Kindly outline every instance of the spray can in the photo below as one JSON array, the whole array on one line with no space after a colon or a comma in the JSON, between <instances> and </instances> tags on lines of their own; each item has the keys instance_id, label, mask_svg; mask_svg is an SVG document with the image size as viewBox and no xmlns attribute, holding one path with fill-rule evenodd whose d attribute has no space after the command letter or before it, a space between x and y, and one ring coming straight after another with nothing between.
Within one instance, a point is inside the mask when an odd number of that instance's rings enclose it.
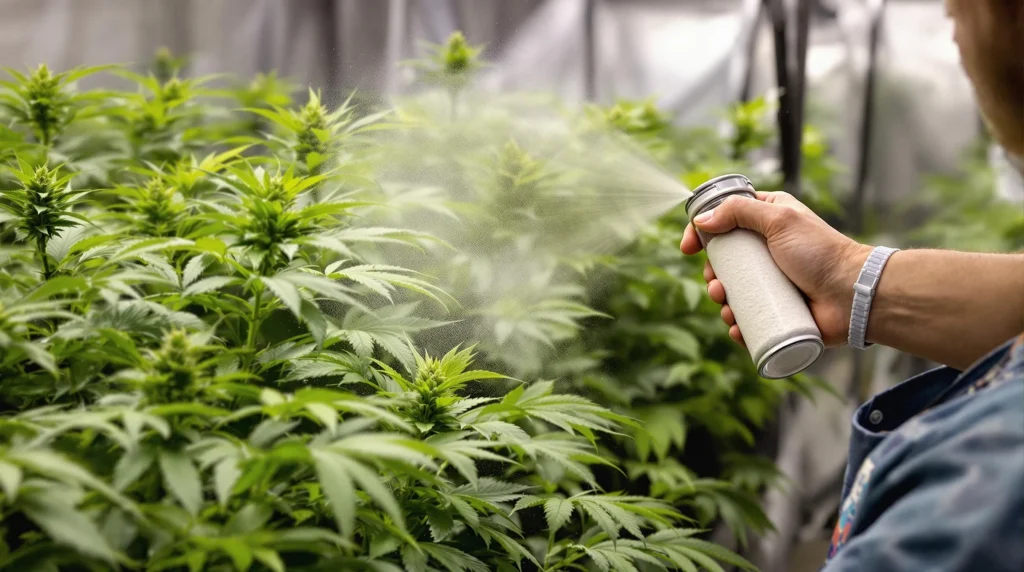
<instances>
[{"instance_id":1,"label":"spray can","mask_svg":"<svg viewBox=\"0 0 1024 572\"><path fill-rule=\"evenodd\" d=\"M805 370L820 357L824 349L820 333L801 293L783 273L771 256L764 237L752 231L738 228L723 234L713 234L697 231L716 275L723 285L729 305L760 376L770 379L784 378ZM732 195L757 201L751 180L741 175L725 175L710 180L698 187L684 205L690 219L716 207Z\"/></svg>"}]
</instances>

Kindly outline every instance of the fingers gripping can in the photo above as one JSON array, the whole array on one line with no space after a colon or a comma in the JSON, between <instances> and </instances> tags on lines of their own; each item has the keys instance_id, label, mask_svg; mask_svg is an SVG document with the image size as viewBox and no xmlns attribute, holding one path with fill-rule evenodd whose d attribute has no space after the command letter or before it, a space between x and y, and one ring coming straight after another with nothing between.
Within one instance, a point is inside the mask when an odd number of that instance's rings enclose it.
<instances>
[{"instance_id":1,"label":"fingers gripping can","mask_svg":"<svg viewBox=\"0 0 1024 572\"><path fill-rule=\"evenodd\" d=\"M769 379L785 378L805 370L822 355L824 347L819 330L801 293L780 269L772 257L764 237L750 230L738 228L723 234L713 234L697 231L717 278L723 284L729 305L760 375ZM756 201L754 188L749 179L741 175L726 175L709 180L698 187L684 205L690 219L714 208L733 195Z\"/></svg>"}]
</instances>

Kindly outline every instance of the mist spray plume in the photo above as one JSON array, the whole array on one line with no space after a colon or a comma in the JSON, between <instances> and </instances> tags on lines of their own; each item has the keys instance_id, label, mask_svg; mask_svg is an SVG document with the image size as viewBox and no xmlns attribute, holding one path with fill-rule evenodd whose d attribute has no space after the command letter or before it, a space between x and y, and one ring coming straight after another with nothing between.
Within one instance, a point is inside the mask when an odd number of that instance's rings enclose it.
<instances>
[{"instance_id":1,"label":"mist spray plume","mask_svg":"<svg viewBox=\"0 0 1024 572\"><path fill-rule=\"evenodd\" d=\"M647 156L642 148L586 110L568 108L549 97L532 94L491 94L463 91L459 99L459 111L453 119L448 109L452 102L430 93L397 102L398 119L405 129L381 132L379 139L380 170L377 178L385 192L397 199L423 197L429 191L451 209L488 215L497 229L529 231L530 236L547 243L546 249L563 254L604 254L622 247L659 216L687 199L691 191ZM422 228L444 236L447 229ZM472 244L452 244L460 249Z\"/></svg>"},{"instance_id":2,"label":"mist spray plume","mask_svg":"<svg viewBox=\"0 0 1024 572\"><path fill-rule=\"evenodd\" d=\"M483 355L516 356L515 363L491 364L517 376L540 372L546 356L559 342L576 337L583 321L598 314L588 307L584 275L633 241L659 217L689 198L689 190L648 155L644 147L614 128L602 113L587 106L568 105L549 95L530 93L493 93L473 88L472 78L484 65L479 59L480 50L456 32L444 45L431 46L428 58L412 62L428 89L392 101L390 120L399 128L375 131L372 174L391 208L369 214L363 223L369 227L409 229L435 238L422 252L396 247L380 254L380 259L429 274L459 302L459 308L437 319L456 319L458 323L433 332L432 339L420 341L433 351L445 351L458 340L479 339Z\"/></svg>"},{"instance_id":3,"label":"mist spray plume","mask_svg":"<svg viewBox=\"0 0 1024 572\"><path fill-rule=\"evenodd\" d=\"M521 373L540 368L544 351L575 334L581 320L596 314L586 306L580 273L628 245L660 216L689 198L689 189L649 158L642 147L616 131L590 109L569 107L552 98L535 94L492 94L463 88L455 100L442 91L428 91L395 101L393 118L402 128L380 130L375 137L374 173L388 204L398 206L363 221L367 226L408 228L435 237L438 242L427 246L428 254L396 248L380 258L434 276L461 304L452 316L465 322L437 332L437 351L469 334L486 344L513 345L517 351L487 352L493 355L520 355L520 363L507 365Z\"/></svg>"}]
</instances>

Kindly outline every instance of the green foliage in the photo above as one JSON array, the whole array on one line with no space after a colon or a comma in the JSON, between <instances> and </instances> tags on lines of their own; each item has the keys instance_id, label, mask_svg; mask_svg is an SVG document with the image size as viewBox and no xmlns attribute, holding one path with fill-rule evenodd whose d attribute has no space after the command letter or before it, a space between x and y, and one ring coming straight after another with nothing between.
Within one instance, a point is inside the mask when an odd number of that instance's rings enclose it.
<instances>
[{"instance_id":1,"label":"green foliage","mask_svg":"<svg viewBox=\"0 0 1024 572\"><path fill-rule=\"evenodd\" d=\"M721 519L745 545L749 529L759 533L772 528L757 502L757 494L782 482L770 461L750 456L756 430L772 420L777 403L791 390L807 394L822 383L799 376L791 380L771 381L759 378L748 356L731 342L720 320L718 307L705 297L702 277L703 258L682 256L665 245L677 244L687 221L680 206L649 227L628 249L607 260L588 276L588 305L615 320L589 322L580 341L570 345L565 367L578 388L639 421L640 429L626 429L627 437L610 446L626 468L628 480L613 479L615 486L668 501L705 525ZM700 130L678 130L667 121L652 121L635 133L635 124L626 123L616 127L648 148L659 151L666 165L675 165L681 180L692 187L721 172L747 172L760 190L776 190L780 181L773 175L764 176L751 166L749 156L774 141L770 104L761 98L728 110L727 116L733 127L725 138ZM821 196L812 206L829 205L828 187L835 172L822 142L809 146L805 140L805 162L814 167L814 181Z\"/></svg>"},{"instance_id":2,"label":"green foliage","mask_svg":"<svg viewBox=\"0 0 1024 572\"><path fill-rule=\"evenodd\" d=\"M74 204L83 200L85 192L72 190L70 183L71 175L58 176L60 168L48 169L46 165L34 167L19 159L18 168L9 168L8 172L16 178L21 187L3 193L2 197L4 202L0 202L0 222L13 220L16 224L16 240L27 242L35 246L37 255L42 264L44 280L52 277L51 264L47 250L47 244L63 230L77 226L81 223L81 215L73 212Z\"/></svg>"},{"instance_id":3,"label":"green foliage","mask_svg":"<svg viewBox=\"0 0 1024 572\"><path fill-rule=\"evenodd\" d=\"M659 499L705 527L723 521L741 542L772 527L756 500L766 488L782 484L769 461L751 456L758 429L770 422L781 399L792 390L809 395L824 384L801 376L776 382L760 379L748 355L730 340L719 316L720 308L704 296L701 257L682 257L675 248L687 222L680 207L647 226L626 248L610 254L573 248L576 235L601 238L594 228L610 235L616 196L625 192L579 175L563 157L576 148L600 157L590 161L613 160L592 141L609 139L660 163L691 187L724 172L747 172L760 190L779 190L781 178L753 167L755 156L775 140L772 104L762 98L727 110L732 127L724 136L706 129L679 129L650 102L621 101L609 108L589 106L580 125L571 111L554 112L551 124L571 126L563 148L550 153L500 114L474 108L469 100L454 122L435 116L421 99L404 102L399 115L410 123L399 144L383 153L398 174L416 173L417 179L397 177L385 190L394 204L429 205L434 215L423 228L437 229L442 240L460 249L452 256L443 255L423 270L439 277L461 303L456 312L463 337L473 338L490 367L515 377L558 379L559 387L590 398L636 423L625 423L614 432L593 433L603 456L622 471L600 466L588 474L575 466L571 470L605 488ZM835 170L826 143L809 128L803 151L813 177L815 207L826 212ZM544 505L549 518L569 513L565 504ZM526 101L508 104L512 114L535 112ZM396 216L390 223L422 217L416 212L410 217ZM596 218L592 227L573 216ZM408 158L391 149L416 151ZM555 466L557 476L569 469Z\"/></svg>"},{"instance_id":4,"label":"green foliage","mask_svg":"<svg viewBox=\"0 0 1024 572\"><path fill-rule=\"evenodd\" d=\"M248 108L251 112L263 117L279 130L281 134L272 138L283 157L287 152L300 168L304 168L306 173L315 175L320 173L337 158L343 144L348 138L366 130L384 114L376 114L359 120L355 115L350 98L335 110L329 112L322 102L319 93L310 90L307 103L296 110L274 106L269 109L258 107Z\"/></svg>"},{"instance_id":5,"label":"green foliage","mask_svg":"<svg viewBox=\"0 0 1024 572\"><path fill-rule=\"evenodd\" d=\"M834 189L836 176L843 170L838 161L834 158L822 132L812 124L804 127L802 146L802 159L801 200L821 215L839 215L842 211Z\"/></svg>"},{"instance_id":6,"label":"green foliage","mask_svg":"<svg viewBox=\"0 0 1024 572\"><path fill-rule=\"evenodd\" d=\"M151 70L156 79L161 83L164 84L177 77L188 62L188 59L182 56L176 56L167 47L162 47L157 49L151 65Z\"/></svg>"},{"instance_id":7,"label":"green foliage","mask_svg":"<svg viewBox=\"0 0 1024 572\"><path fill-rule=\"evenodd\" d=\"M269 111L291 109L294 105L294 96L298 90L297 86L285 79L281 78L274 72L258 73L248 81L233 80L224 88L210 90L218 97L232 100L237 108L246 109L261 109ZM233 113L229 110L221 110L224 112L218 128L222 131L221 139L233 142L236 138L241 141L246 140L257 143L263 142L265 134L273 129L272 123L263 116L253 113L241 114Z\"/></svg>"},{"instance_id":8,"label":"green foliage","mask_svg":"<svg viewBox=\"0 0 1024 572\"><path fill-rule=\"evenodd\" d=\"M733 157L739 159L752 152L763 148L770 144L775 137L775 131L771 123L765 120L773 110L773 102L765 98L757 98L745 104L732 106L728 111L727 117L733 128L730 143Z\"/></svg>"},{"instance_id":9,"label":"green foliage","mask_svg":"<svg viewBox=\"0 0 1024 572\"><path fill-rule=\"evenodd\" d=\"M426 58L405 62L411 67L420 72L420 80L429 85L441 87L447 91L451 99L450 114L452 119L457 118L458 110L459 94L472 82L476 75L485 65L479 57L485 47L470 45L461 31L454 31L444 44L430 44L426 46L429 54Z\"/></svg>"},{"instance_id":10,"label":"green foliage","mask_svg":"<svg viewBox=\"0 0 1024 572\"><path fill-rule=\"evenodd\" d=\"M570 367L575 346L615 335L583 332L583 322L597 318L582 278L554 256L537 258L549 275L520 293L531 302L509 317L499 300L454 299L446 292L487 256L457 252L436 237L401 225L371 226L393 210L444 213L445 206L397 198L377 187L376 173L387 169L368 137L375 130L411 131L409 124L383 125L386 110L359 110L349 101L331 110L314 95L298 109L273 85L232 94L247 107L237 112L217 104L211 78L183 78L179 61L164 53L149 77L118 70L138 91L91 94L95 122L78 125L80 100L65 90L78 73L57 74L54 111L44 119L16 116L14 131L0 133L0 157L10 158L0 190L0 568L16 570L90 569L205 570L720 570L723 565L751 566L737 556L703 540L689 522L696 517L752 518L740 490L765 486L757 471L737 471L733 481L692 482L649 495L619 492L614 477L634 470L620 450L644 431L627 399L592 399L571 390L598 374L596 357L585 367ZM561 188L544 162L510 143L486 161L487 149L453 158L471 164L465 190L495 198L481 205L521 211L518 231L495 228L479 210L450 209L488 249L555 221L532 221L531 206ZM674 382L692 387L681 413L710 426L742 385L698 353L703 338L721 335L640 325L642 343L667 345L703 368ZM524 383L490 366L517 363L515 344L529 340L561 351L566 359L539 360ZM469 329L448 331L457 349L423 350L458 308L468 308ZM652 426L648 454L666 458L684 444L675 425L667 433ZM477 52L453 40L448 47L449 73L468 71ZM13 74L4 102L35 92L38 77ZM419 258L435 269L469 268L433 278L404 263ZM74 126L82 137L64 147L55 144ZM649 390L631 388L639 382L623 371L624 392Z\"/></svg>"},{"instance_id":11,"label":"green foliage","mask_svg":"<svg viewBox=\"0 0 1024 572\"><path fill-rule=\"evenodd\" d=\"M422 70L425 81L440 85L454 92L467 86L472 80L474 75L483 65L479 56L483 50L483 46L474 46L469 44L462 32L456 31L451 34L445 43L427 46L431 54L426 59L409 62L413 66Z\"/></svg>"},{"instance_id":12,"label":"green foliage","mask_svg":"<svg viewBox=\"0 0 1024 572\"><path fill-rule=\"evenodd\" d=\"M610 107L602 108L595 106L589 110L600 119L607 126L628 136L644 146L645 150L652 155L662 160L669 159L673 148L663 136L670 130L671 118L657 107L652 99L638 102L625 100L620 100Z\"/></svg>"},{"instance_id":13,"label":"green foliage","mask_svg":"<svg viewBox=\"0 0 1024 572\"><path fill-rule=\"evenodd\" d=\"M73 121L89 112L91 96L75 92L74 85L78 80L107 68L108 66L75 69L59 73L52 73L46 65L41 65L27 74L5 67L12 79L0 81L0 107L13 121L16 125L30 132L35 141L45 146L51 145Z\"/></svg>"},{"instance_id":14,"label":"green foliage","mask_svg":"<svg viewBox=\"0 0 1024 572\"><path fill-rule=\"evenodd\" d=\"M204 86L214 79L210 77L192 78L181 78L175 75L163 80L154 74L144 75L117 68L116 73L136 86L136 92L121 91L111 95L104 107L105 118L118 129L116 146L127 150L128 160L141 167L147 163L161 164L181 161L204 148L206 141L203 132L203 114L208 110L201 105L198 98L213 96L213 92Z\"/></svg>"},{"instance_id":15,"label":"green foliage","mask_svg":"<svg viewBox=\"0 0 1024 572\"><path fill-rule=\"evenodd\" d=\"M997 195L995 172L988 159L988 142L980 141L966 151L957 171L949 175L932 175L927 177L923 191L901 207L903 225L909 220L913 224L909 237L914 245L962 250L988 252L1018 251L1024 248L1024 221L1018 205L1014 205Z\"/></svg>"}]
</instances>

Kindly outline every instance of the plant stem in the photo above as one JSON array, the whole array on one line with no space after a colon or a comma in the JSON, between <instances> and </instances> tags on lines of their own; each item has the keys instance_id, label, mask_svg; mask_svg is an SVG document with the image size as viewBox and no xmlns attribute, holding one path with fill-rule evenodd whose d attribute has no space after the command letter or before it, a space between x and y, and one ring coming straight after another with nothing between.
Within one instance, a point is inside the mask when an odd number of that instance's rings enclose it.
<instances>
[{"instance_id":1,"label":"plant stem","mask_svg":"<svg viewBox=\"0 0 1024 572\"><path fill-rule=\"evenodd\" d=\"M552 552L555 539L555 533L553 530L549 532L547 549L544 556L543 564L543 568L548 571L548 564L551 553Z\"/></svg>"},{"instance_id":2,"label":"plant stem","mask_svg":"<svg viewBox=\"0 0 1024 572\"><path fill-rule=\"evenodd\" d=\"M38 236L36 240L36 249L42 263L44 271L44 279L49 280L52 276L52 272L46 251L46 240L44 236Z\"/></svg>"},{"instance_id":3,"label":"plant stem","mask_svg":"<svg viewBox=\"0 0 1024 572\"><path fill-rule=\"evenodd\" d=\"M243 370L249 370L256 350L256 340L261 318L260 314L263 289L261 285L257 282L254 287L254 298L249 323L249 328L245 347L247 350Z\"/></svg>"}]
</instances>

